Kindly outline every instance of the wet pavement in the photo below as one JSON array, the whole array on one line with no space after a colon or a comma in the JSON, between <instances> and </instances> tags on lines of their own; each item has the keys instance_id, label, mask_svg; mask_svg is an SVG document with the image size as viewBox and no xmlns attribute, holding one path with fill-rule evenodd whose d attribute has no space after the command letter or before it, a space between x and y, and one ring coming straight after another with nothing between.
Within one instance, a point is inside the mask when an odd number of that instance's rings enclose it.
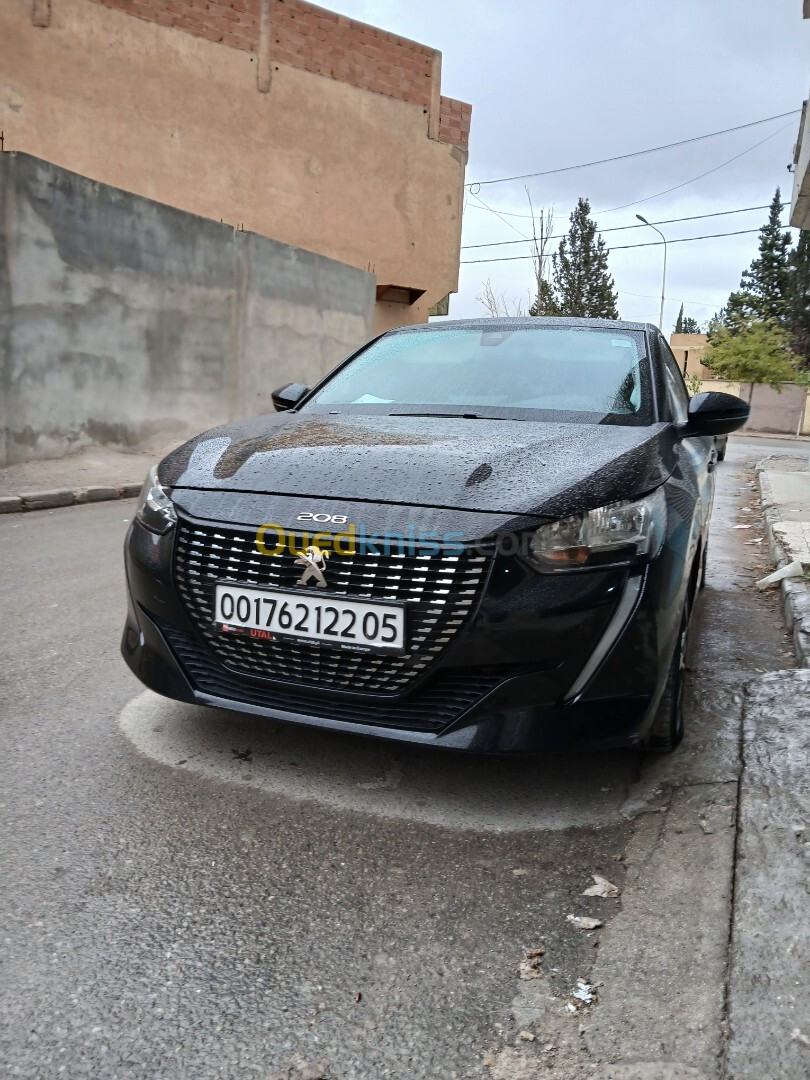
<instances>
[{"instance_id":1,"label":"wet pavement","mask_svg":"<svg viewBox=\"0 0 810 1080\"><path fill-rule=\"evenodd\" d=\"M622 753L496 762L289 728L177 705L145 693L117 656L124 601L120 546L132 502L75 507L0 520L3 565L2 676L6 746L0 775L2 893L0 1062L5 1075L27 1077L214 1078L506 1078L557 1077L720 1077L727 1049L729 948L745 683L766 673L794 667L778 599L752 588L768 567L763 527L735 531L733 524L759 522L753 462L782 448L733 439L719 477L707 586L698 605L690 655L687 740L676 754L662 759ZM598 1002L572 1013L565 1007L579 978L597 987ZM583 896L597 873L620 888L618 900ZM534 979L518 978L519 961L543 945ZM575 928L569 913L605 921L593 932Z\"/></svg>"}]
</instances>

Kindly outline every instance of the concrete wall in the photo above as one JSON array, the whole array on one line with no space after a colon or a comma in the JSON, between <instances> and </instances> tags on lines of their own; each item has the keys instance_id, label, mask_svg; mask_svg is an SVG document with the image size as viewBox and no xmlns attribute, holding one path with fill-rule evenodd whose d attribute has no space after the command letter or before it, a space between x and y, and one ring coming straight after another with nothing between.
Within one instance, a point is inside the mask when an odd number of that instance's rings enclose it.
<instances>
[{"instance_id":1,"label":"concrete wall","mask_svg":"<svg viewBox=\"0 0 810 1080\"><path fill-rule=\"evenodd\" d=\"M751 416L745 429L757 432L794 435L799 434L810 435L810 394L794 384L785 382L778 391L764 385L755 385L752 392L751 384L719 380L709 378L702 381L700 391L718 391L738 396L751 403Z\"/></svg>"},{"instance_id":2,"label":"concrete wall","mask_svg":"<svg viewBox=\"0 0 810 1080\"><path fill-rule=\"evenodd\" d=\"M75 446L93 442L133 445L164 429L171 434L197 430L239 415L272 411L270 392L287 381L312 382L372 334L375 277L358 269L105 186L23 154L5 153L0 160L0 464L58 455Z\"/></svg>"},{"instance_id":3,"label":"concrete wall","mask_svg":"<svg viewBox=\"0 0 810 1080\"><path fill-rule=\"evenodd\" d=\"M296 0L0 0L0 129L4 129L6 149L20 150L108 184L217 221L221 220L377 274L377 283L423 292L413 304L378 302L378 328L426 320L429 306L457 289L462 199L471 106L440 95L440 52Z\"/></svg>"},{"instance_id":4,"label":"concrete wall","mask_svg":"<svg viewBox=\"0 0 810 1080\"><path fill-rule=\"evenodd\" d=\"M751 399L751 415L747 428L755 431L796 435L805 431L808 418L806 390L792 383L783 383L778 391L766 385L754 385ZM740 396L748 401L751 385L743 383L740 388Z\"/></svg>"},{"instance_id":5,"label":"concrete wall","mask_svg":"<svg viewBox=\"0 0 810 1080\"><path fill-rule=\"evenodd\" d=\"M710 379L703 379L699 392L709 392L714 391L721 392L737 396L741 396L741 384L738 382L733 382L722 380ZM747 395L748 387L744 388L747 401Z\"/></svg>"}]
</instances>

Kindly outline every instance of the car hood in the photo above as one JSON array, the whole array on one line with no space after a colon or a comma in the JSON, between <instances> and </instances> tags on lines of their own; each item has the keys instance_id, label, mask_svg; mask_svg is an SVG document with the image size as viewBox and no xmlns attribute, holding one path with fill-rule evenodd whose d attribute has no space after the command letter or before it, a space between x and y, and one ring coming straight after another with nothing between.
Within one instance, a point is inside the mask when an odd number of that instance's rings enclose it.
<instances>
[{"instance_id":1,"label":"car hood","mask_svg":"<svg viewBox=\"0 0 810 1080\"><path fill-rule=\"evenodd\" d=\"M562 516L617 500L639 497L662 483L673 469L675 435L670 423L642 427L350 413L330 414L309 411L257 417L207 431L169 454L159 465L160 482L173 488L250 492L544 516Z\"/></svg>"}]
</instances>

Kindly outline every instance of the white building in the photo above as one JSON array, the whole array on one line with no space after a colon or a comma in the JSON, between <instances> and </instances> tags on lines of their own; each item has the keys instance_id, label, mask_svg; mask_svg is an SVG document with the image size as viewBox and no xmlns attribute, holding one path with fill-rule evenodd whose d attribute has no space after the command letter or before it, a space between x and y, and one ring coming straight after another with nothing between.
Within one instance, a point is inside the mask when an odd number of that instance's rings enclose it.
<instances>
[{"instance_id":1,"label":"white building","mask_svg":"<svg viewBox=\"0 0 810 1080\"><path fill-rule=\"evenodd\" d=\"M791 202L790 219L791 226L810 230L810 118L808 114L808 101L803 102L798 138L794 153L794 182ZM810 20L810 0L803 0L803 17Z\"/></svg>"}]
</instances>

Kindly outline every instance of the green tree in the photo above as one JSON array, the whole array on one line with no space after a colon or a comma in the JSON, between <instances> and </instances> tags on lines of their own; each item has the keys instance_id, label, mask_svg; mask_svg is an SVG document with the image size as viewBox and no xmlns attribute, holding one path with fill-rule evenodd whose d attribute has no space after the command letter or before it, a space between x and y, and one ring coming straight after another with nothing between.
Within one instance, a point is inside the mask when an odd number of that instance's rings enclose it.
<instances>
[{"instance_id":1,"label":"green tree","mask_svg":"<svg viewBox=\"0 0 810 1080\"><path fill-rule=\"evenodd\" d=\"M802 229L797 245L792 254L793 276L788 314L788 319L791 336L791 346L804 368L810 368L810 234Z\"/></svg>"},{"instance_id":2,"label":"green tree","mask_svg":"<svg viewBox=\"0 0 810 1080\"><path fill-rule=\"evenodd\" d=\"M684 305L682 302L673 332L676 334L694 334L702 332L701 327L698 321L692 317L688 316L684 316Z\"/></svg>"},{"instance_id":3,"label":"green tree","mask_svg":"<svg viewBox=\"0 0 810 1080\"><path fill-rule=\"evenodd\" d=\"M721 314L723 324L734 333L742 332L752 321L773 321L778 327L787 328L790 322L789 310L793 288L794 267L791 252L792 241L790 233L783 230L781 223L781 191L777 188L771 203L767 222L759 231L759 255L742 275L739 289L732 292Z\"/></svg>"},{"instance_id":4,"label":"green tree","mask_svg":"<svg viewBox=\"0 0 810 1080\"><path fill-rule=\"evenodd\" d=\"M595 222L590 218L590 205L587 199L581 197L570 217L570 229L559 245L559 250L553 257L552 288L555 305L559 314L574 317L596 317L618 320L617 297L613 279L608 270L608 252L604 240L598 235Z\"/></svg>"},{"instance_id":5,"label":"green tree","mask_svg":"<svg viewBox=\"0 0 810 1080\"><path fill-rule=\"evenodd\" d=\"M754 298L750 292L740 289L731 293L726 304L715 319L733 333L741 331L752 321L759 318Z\"/></svg>"},{"instance_id":6,"label":"green tree","mask_svg":"<svg viewBox=\"0 0 810 1080\"><path fill-rule=\"evenodd\" d=\"M790 233L782 230L781 219L782 202L780 190L777 186L770 208L768 222L760 229L759 244L759 256L742 275L741 286L752 298L755 317L760 320L771 320L781 326L786 326L793 270L791 262L792 239Z\"/></svg>"},{"instance_id":7,"label":"green tree","mask_svg":"<svg viewBox=\"0 0 810 1080\"><path fill-rule=\"evenodd\" d=\"M529 309L530 316L560 316L562 312L557 300L552 284L548 280L541 279L538 285L538 289L536 297Z\"/></svg>"},{"instance_id":8,"label":"green tree","mask_svg":"<svg viewBox=\"0 0 810 1080\"><path fill-rule=\"evenodd\" d=\"M797 372L796 359L788 348L789 334L774 323L759 320L750 322L744 327L733 330L727 326L717 326L713 331L701 362L718 378L750 384L749 402L752 396L754 384L766 384L779 391L781 383L794 380Z\"/></svg>"},{"instance_id":9,"label":"green tree","mask_svg":"<svg viewBox=\"0 0 810 1080\"><path fill-rule=\"evenodd\" d=\"M708 320L707 329L708 340L711 341L714 335L721 329L727 325L727 308L725 305Z\"/></svg>"}]
</instances>

